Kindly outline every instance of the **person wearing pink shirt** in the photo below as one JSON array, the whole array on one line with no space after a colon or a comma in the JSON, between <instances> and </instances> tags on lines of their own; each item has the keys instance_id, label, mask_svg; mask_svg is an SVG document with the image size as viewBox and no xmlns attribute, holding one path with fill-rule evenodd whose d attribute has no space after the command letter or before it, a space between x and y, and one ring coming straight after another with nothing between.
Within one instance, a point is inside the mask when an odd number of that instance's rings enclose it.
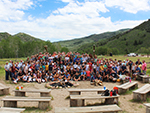
<instances>
[{"instance_id":1,"label":"person wearing pink shirt","mask_svg":"<svg viewBox=\"0 0 150 113\"><path fill-rule=\"evenodd\" d=\"M146 74L147 66L146 62L145 61L144 59L142 65L142 70L144 74Z\"/></svg>"}]
</instances>

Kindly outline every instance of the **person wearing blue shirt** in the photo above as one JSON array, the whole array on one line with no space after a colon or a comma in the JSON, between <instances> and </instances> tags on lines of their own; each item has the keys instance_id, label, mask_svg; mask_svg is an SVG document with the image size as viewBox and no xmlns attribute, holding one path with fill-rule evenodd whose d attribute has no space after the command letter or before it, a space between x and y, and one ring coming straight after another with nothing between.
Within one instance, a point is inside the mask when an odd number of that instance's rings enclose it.
<instances>
[{"instance_id":1,"label":"person wearing blue shirt","mask_svg":"<svg viewBox=\"0 0 150 113\"><path fill-rule=\"evenodd\" d=\"M133 73L134 80L136 80L136 76L140 75L141 74L141 70L139 66L138 68L138 64L136 67L135 73Z\"/></svg>"},{"instance_id":2,"label":"person wearing blue shirt","mask_svg":"<svg viewBox=\"0 0 150 113\"><path fill-rule=\"evenodd\" d=\"M67 71L64 76L65 81L67 81L67 83L70 79L70 75Z\"/></svg>"},{"instance_id":3,"label":"person wearing blue shirt","mask_svg":"<svg viewBox=\"0 0 150 113\"><path fill-rule=\"evenodd\" d=\"M84 69L81 73L81 80L83 80L84 82L86 75L86 71Z\"/></svg>"},{"instance_id":4,"label":"person wearing blue shirt","mask_svg":"<svg viewBox=\"0 0 150 113\"><path fill-rule=\"evenodd\" d=\"M117 66L113 64L112 70L113 69L117 74Z\"/></svg>"}]
</instances>

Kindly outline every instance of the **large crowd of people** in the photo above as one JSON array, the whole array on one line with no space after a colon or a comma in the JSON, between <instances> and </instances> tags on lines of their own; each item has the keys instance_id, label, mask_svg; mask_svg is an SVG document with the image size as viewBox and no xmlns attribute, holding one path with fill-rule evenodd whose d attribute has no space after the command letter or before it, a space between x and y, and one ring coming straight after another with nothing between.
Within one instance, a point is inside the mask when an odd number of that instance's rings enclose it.
<instances>
[{"instance_id":1,"label":"large crowd of people","mask_svg":"<svg viewBox=\"0 0 150 113\"><path fill-rule=\"evenodd\" d=\"M14 63L13 61L6 62L6 65L4 66L6 74L6 80L7 80L11 79L15 84L19 82L19 81L28 82L39 82L37 83L52 81L67 81L67 82L71 80L74 81L83 81L87 80L93 82L98 80L101 81L110 81L114 82L121 77L119 76L121 75L125 75L136 78L137 75L146 74L147 66L145 61L140 61L139 59L135 62L132 61L127 59L122 61L120 60L114 59L97 58L96 54L94 57L90 54L80 54L76 52L72 53L72 52L65 53L65 52L60 53L54 52L53 54L45 53L44 54L40 53L39 54L33 55L25 61L22 61Z\"/></svg>"}]
</instances>

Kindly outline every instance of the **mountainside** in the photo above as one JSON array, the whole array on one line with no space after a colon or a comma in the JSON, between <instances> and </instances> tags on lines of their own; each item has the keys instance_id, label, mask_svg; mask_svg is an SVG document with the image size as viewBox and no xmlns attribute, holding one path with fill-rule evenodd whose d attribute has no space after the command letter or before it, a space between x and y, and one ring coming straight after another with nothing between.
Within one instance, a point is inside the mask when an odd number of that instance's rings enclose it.
<instances>
[{"instance_id":1,"label":"mountainside","mask_svg":"<svg viewBox=\"0 0 150 113\"><path fill-rule=\"evenodd\" d=\"M149 20L144 22L138 26L124 33L120 34L119 34L108 39L107 39L94 43L96 45L97 53L98 54L107 54L110 52L114 52L114 54L126 54L132 52L145 53L145 50L141 51L140 52L141 48L145 48L145 49L150 47L150 18ZM83 45L76 51L82 52L86 52L90 51L92 54L91 47L93 43L87 43L89 44ZM105 49L106 52L104 53L104 52L102 53L102 49L103 50ZM86 50L85 48L86 46ZM100 50L101 52L99 52ZM116 51L113 51L114 50Z\"/></svg>"},{"instance_id":2,"label":"mountainside","mask_svg":"<svg viewBox=\"0 0 150 113\"><path fill-rule=\"evenodd\" d=\"M41 39L36 38L24 33L19 33L12 36L17 36L18 37L23 41L25 42L30 41L41 41Z\"/></svg>"},{"instance_id":3,"label":"mountainside","mask_svg":"<svg viewBox=\"0 0 150 113\"><path fill-rule=\"evenodd\" d=\"M21 39L21 41L25 42L32 41L41 41L41 39L36 38L24 33L20 33L13 35L8 34L10 33L5 32L4 33L0 33L0 42L2 39L6 39L5 40L9 37L17 37Z\"/></svg>"},{"instance_id":4,"label":"mountainside","mask_svg":"<svg viewBox=\"0 0 150 113\"><path fill-rule=\"evenodd\" d=\"M0 33L0 42L2 39L6 39L10 36L11 36L9 33L5 32L4 33Z\"/></svg>"},{"instance_id":5,"label":"mountainside","mask_svg":"<svg viewBox=\"0 0 150 113\"><path fill-rule=\"evenodd\" d=\"M58 45L63 47L67 47L70 51L75 51L81 46L85 44L92 43L99 41L103 39L106 39L121 33L123 33L129 30L130 29L121 29L123 30L119 30L114 32L107 32L100 34L94 34L86 37L70 40L64 41L54 42L54 43L57 47Z\"/></svg>"},{"instance_id":6,"label":"mountainside","mask_svg":"<svg viewBox=\"0 0 150 113\"><path fill-rule=\"evenodd\" d=\"M49 41L44 41L33 37L24 33L19 33L15 35L13 35L13 36L7 33L0 33L0 58L8 58L23 57L32 56L30 55L36 54L40 52L43 52L45 50L44 47L46 44L48 47L48 52L52 54L54 51L58 51L57 50L53 44ZM63 50L65 49L67 48L63 48Z\"/></svg>"}]
</instances>

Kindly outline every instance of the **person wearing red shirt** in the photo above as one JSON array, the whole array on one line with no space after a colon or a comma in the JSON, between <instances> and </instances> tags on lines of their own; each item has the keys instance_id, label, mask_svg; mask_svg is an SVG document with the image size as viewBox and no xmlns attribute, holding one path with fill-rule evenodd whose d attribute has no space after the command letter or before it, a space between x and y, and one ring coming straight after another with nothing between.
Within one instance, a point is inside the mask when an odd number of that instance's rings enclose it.
<instances>
[{"instance_id":1,"label":"person wearing red shirt","mask_svg":"<svg viewBox=\"0 0 150 113\"><path fill-rule=\"evenodd\" d=\"M90 78L90 67L88 71L86 71L86 77L89 82Z\"/></svg>"}]
</instances>

